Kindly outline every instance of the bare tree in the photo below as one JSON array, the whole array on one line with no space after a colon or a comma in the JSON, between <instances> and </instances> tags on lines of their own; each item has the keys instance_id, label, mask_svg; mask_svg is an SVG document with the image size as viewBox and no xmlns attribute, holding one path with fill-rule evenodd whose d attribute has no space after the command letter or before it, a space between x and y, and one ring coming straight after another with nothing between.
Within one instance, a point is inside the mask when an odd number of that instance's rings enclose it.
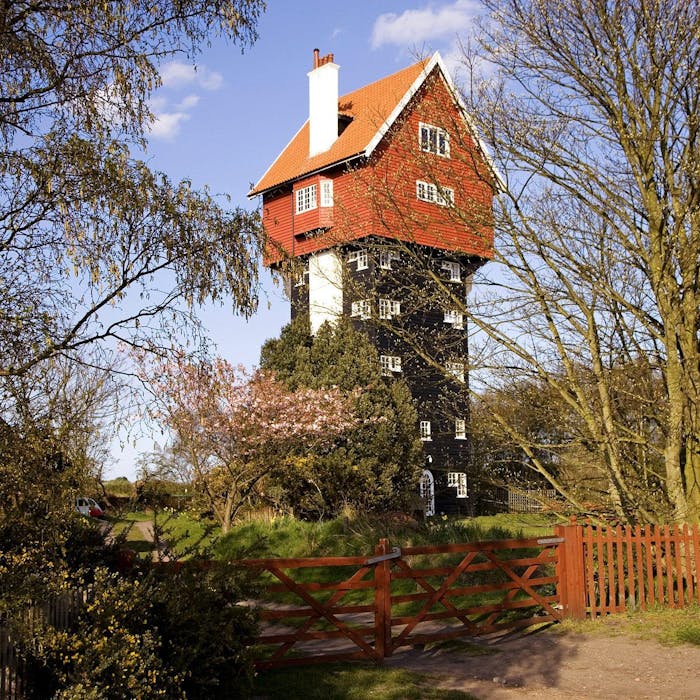
<instances>
[{"instance_id":1,"label":"bare tree","mask_svg":"<svg viewBox=\"0 0 700 700\"><path fill-rule=\"evenodd\" d=\"M462 97L475 128L438 123L455 139L473 139L478 132L492 155L491 162L475 157L471 169L496 195L493 211L481 197L439 192L445 214L461 222L476 240L495 225L496 239L493 261L477 272L477 291L467 303L462 289L447 284L436 265L414 244L426 222L406 212L397 193L416 185L402 172L372 173L372 181L360 182L376 209L375 233L391 236L413 273L399 275L413 290L414 307L454 309L470 325L470 392L482 397L510 386L541 387L558 411L544 415L567 426L551 433L567 437L559 447L549 444L544 453L567 451L604 481L604 496L618 519L625 521L692 520L700 519L700 158L700 6L690 0L617 1L605 3L588 0L484 0L491 13L481 32L482 61L465 56L466 66L490 66L485 76L471 82ZM521 429L510 402L482 401L499 433L522 449L529 467L585 513L590 504L544 459L532 433ZM457 171L456 156L438 161L416 153L413 139L413 158L427 173L425 181L440 182L439 172ZM446 366L434 349L441 346L439 328L427 342L404 333L403 339L435 366ZM401 323L391 322L386 327L401 335Z\"/></svg>"}]
</instances>

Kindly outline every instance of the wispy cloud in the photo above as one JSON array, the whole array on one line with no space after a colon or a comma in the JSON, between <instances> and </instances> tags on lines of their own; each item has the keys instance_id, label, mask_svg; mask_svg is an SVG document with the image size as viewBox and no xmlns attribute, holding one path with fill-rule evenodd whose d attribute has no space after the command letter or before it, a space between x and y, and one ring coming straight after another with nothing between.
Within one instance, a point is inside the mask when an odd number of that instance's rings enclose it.
<instances>
[{"instance_id":1,"label":"wispy cloud","mask_svg":"<svg viewBox=\"0 0 700 700\"><path fill-rule=\"evenodd\" d=\"M150 136L157 139L172 140L179 134L183 124L189 120L192 112L200 102L200 96L195 90L215 91L223 87L223 78L221 74L204 66L197 67L177 61L165 63L160 69L162 86L158 94L151 99L150 107L154 117L150 127ZM181 94L187 89L186 95Z\"/></svg>"},{"instance_id":2,"label":"wispy cloud","mask_svg":"<svg viewBox=\"0 0 700 700\"><path fill-rule=\"evenodd\" d=\"M409 9L400 14L388 13L380 15L376 20L372 32L371 43L373 50L385 45L393 45L408 47L450 37L471 27L474 17L479 13L479 7L475 0L456 0L450 4L440 5L429 4L424 9Z\"/></svg>"}]
</instances>

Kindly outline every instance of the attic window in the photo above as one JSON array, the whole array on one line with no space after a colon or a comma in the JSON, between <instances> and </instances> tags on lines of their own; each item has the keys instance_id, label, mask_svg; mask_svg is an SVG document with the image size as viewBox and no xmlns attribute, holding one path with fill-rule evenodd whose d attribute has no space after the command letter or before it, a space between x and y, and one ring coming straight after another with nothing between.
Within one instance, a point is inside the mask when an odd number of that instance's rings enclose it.
<instances>
[{"instance_id":1,"label":"attic window","mask_svg":"<svg viewBox=\"0 0 700 700\"><path fill-rule=\"evenodd\" d=\"M427 152L445 157L449 157L450 153L449 144L449 135L444 129L428 124L420 122L419 125L419 141L421 150Z\"/></svg>"},{"instance_id":2,"label":"attic window","mask_svg":"<svg viewBox=\"0 0 700 700\"><path fill-rule=\"evenodd\" d=\"M453 205L454 201L454 189L445 187L439 187L435 184L422 181L416 181L416 194L418 199L423 201L435 203L441 206Z\"/></svg>"}]
</instances>

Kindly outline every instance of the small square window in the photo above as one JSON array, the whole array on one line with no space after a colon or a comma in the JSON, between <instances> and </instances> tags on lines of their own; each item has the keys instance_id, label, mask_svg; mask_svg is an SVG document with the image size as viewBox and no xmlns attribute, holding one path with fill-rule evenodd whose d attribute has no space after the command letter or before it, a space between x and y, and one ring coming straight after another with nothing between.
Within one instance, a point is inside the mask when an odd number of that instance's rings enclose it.
<instances>
[{"instance_id":1,"label":"small square window","mask_svg":"<svg viewBox=\"0 0 700 700\"><path fill-rule=\"evenodd\" d=\"M448 472L447 479L447 483L448 487L457 489L456 498L467 498L467 482L466 473L458 472Z\"/></svg>"},{"instance_id":2,"label":"small square window","mask_svg":"<svg viewBox=\"0 0 700 700\"><path fill-rule=\"evenodd\" d=\"M399 253L390 251L380 251L379 258L379 267L382 269L386 269L388 270L392 269L392 262L396 261L400 261L401 258Z\"/></svg>"},{"instance_id":3,"label":"small square window","mask_svg":"<svg viewBox=\"0 0 700 700\"><path fill-rule=\"evenodd\" d=\"M400 313L400 302L388 299L379 299L379 319L389 320L399 315Z\"/></svg>"},{"instance_id":4,"label":"small square window","mask_svg":"<svg viewBox=\"0 0 700 700\"><path fill-rule=\"evenodd\" d=\"M445 363L445 368L446 372L462 383L465 381L465 364L462 362L456 362L453 361Z\"/></svg>"},{"instance_id":5,"label":"small square window","mask_svg":"<svg viewBox=\"0 0 700 700\"><path fill-rule=\"evenodd\" d=\"M402 371L401 362L401 357L397 356L380 355L380 359L382 375L386 376L390 376L394 373L399 373Z\"/></svg>"},{"instance_id":6,"label":"small square window","mask_svg":"<svg viewBox=\"0 0 700 700\"><path fill-rule=\"evenodd\" d=\"M360 250L351 251L348 255L347 259L349 263L357 263L357 271L363 270L368 268L368 251L365 249L358 249Z\"/></svg>"},{"instance_id":7,"label":"small square window","mask_svg":"<svg viewBox=\"0 0 700 700\"><path fill-rule=\"evenodd\" d=\"M420 439L424 441L431 441L431 421L420 421Z\"/></svg>"},{"instance_id":8,"label":"small square window","mask_svg":"<svg viewBox=\"0 0 700 700\"><path fill-rule=\"evenodd\" d=\"M351 317L358 317L362 320L366 320L371 318L371 305L369 300L365 299L352 302L351 307Z\"/></svg>"},{"instance_id":9,"label":"small square window","mask_svg":"<svg viewBox=\"0 0 700 700\"><path fill-rule=\"evenodd\" d=\"M461 282L461 266L458 262L450 261L442 261L441 266L442 270L448 273L448 277L449 281L454 282Z\"/></svg>"},{"instance_id":10,"label":"small square window","mask_svg":"<svg viewBox=\"0 0 700 700\"><path fill-rule=\"evenodd\" d=\"M456 329L464 329L463 314L456 310L444 311L444 322L452 325Z\"/></svg>"}]
</instances>

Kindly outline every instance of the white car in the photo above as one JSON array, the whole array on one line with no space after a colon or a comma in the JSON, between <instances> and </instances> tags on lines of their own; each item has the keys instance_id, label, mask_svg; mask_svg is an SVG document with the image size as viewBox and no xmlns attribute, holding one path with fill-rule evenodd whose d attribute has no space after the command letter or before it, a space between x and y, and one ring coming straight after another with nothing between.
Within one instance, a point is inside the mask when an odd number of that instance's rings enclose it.
<instances>
[{"instance_id":1,"label":"white car","mask_svg":"<svg viewBox=\"0 0 700 700\"><path fill-rule=\"evenodd\" d=\"M75 507L77 512L83 515L98 518L105 514L100 505L93 499L88 497L77 497L75 500Z\"/></svg>"}]
</instances>

